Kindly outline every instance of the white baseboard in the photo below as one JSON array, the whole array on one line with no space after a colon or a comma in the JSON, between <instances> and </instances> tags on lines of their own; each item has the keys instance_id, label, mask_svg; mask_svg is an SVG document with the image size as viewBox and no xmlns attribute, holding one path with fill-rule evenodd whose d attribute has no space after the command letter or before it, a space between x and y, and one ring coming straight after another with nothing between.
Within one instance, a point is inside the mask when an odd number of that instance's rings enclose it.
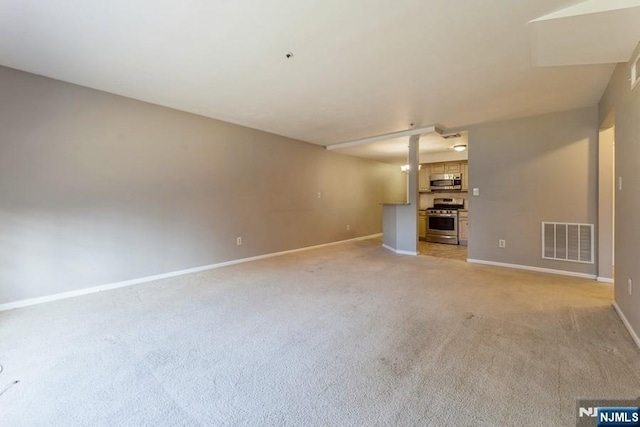
<instances>
[{"instance_id":1,"label":"white baseboard","mask_svg":"<svg viewBox=\"0 0 640 427\"><path fill-rule=\"evenodd\" d=\"M397 254L413 256L417 256L419 253L416 251L409 251L397 250L395 251Z\"/></svg>"},{"instance_id":2,"label":"white baseboard","mask_svg":"<svg viewBox=\"0 0 640 427\"><path fill-rule=\"evenodd\" d=\"M620 308L616 302L614 301L612 305L628 331L630 334L633 340L640 349L640 338L634 330L633 328Z\"/></svg>"},{"instance_id":3,"label":"white baseboard","mask_svg":"<svg viewBox=\"0 0 640 427\"><path fill-rule=\"evenodd\" d=\"M253 261L299 252L311 250L354 241L359 241L383 236L382 233L378 233L370 235L318 245L262 255L234 260L192 268L150 276L123 281L115 283L91 287L39 297L0 304L0 311L4 311L58 300L130 286L142 283L194 273L223 267Z\"/></svg>"},{"instance_id":4,"label":"white baseboard","mask_svg":"<svg viewBox=\"0 0 640 427\"><path fill-rule=\"evenodd\" d=\"M614 279L610 278L601 277L597 277L597 280L598 282L609 283L613 284L614 283Z\"/></svg>"},{"instance_id":5,"label":"white baseboard","mask_svg":"<svg viewBox=\"0 0 640 427\"><path fill-rule=\"evenodd\" d=\"M404 255L418 256L418 252L406 251L396 249L384 244L381 245L386 249L391 251L397 254Z\"/></svg>"},{"instance_id":6,"label":"white baseboard","mask_svg":"<svg viewBox=\"0 0 640 427\"><path fill-rule=\"evenodd\" d=\"M480 264L503 267L511 268L530 271L554 274L561 275L584 278L591 279L596 279L596 275L560 270L536 267L532 266L521 265L489 261L473 259L467 259L467 262L471 263Z\"/></svg>"}]
</instances>

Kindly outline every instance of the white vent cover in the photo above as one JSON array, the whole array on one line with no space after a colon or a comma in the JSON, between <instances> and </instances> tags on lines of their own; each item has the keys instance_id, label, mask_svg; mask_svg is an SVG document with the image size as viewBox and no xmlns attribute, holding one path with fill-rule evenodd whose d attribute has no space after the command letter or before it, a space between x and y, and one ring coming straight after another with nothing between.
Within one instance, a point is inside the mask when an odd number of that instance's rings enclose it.
<instances>
[{"instance_id":1,"label":"white vent cover","mask_svg":"<svg viewBox=\"0 0 640 427\"><path fill-rule=\"evenodd\" d=\"M552 222L542 222L542 258L592 264L594 261L594 228L593 224L562 223Z\"/></svg>"}]
</instances>

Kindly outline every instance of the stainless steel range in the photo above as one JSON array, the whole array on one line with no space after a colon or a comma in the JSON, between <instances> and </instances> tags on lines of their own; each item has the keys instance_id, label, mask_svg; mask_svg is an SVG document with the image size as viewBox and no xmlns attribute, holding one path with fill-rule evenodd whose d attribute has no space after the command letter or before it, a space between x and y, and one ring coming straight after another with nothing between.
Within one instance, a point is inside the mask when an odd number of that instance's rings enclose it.
<instances>
[{"instance_id":1,"label":"stainless steel range","mask_svg":"<svg viewBox=\"0 0 640 427\"><path fill-rule=\"evenodd\" d=\"M464 199L452 198L436 198L434 201L434 207L426 209L427 215L427 226L426 241L431 242L459 245L458 232L458 210L464 208Z\"/></svg>"}]
</instances>

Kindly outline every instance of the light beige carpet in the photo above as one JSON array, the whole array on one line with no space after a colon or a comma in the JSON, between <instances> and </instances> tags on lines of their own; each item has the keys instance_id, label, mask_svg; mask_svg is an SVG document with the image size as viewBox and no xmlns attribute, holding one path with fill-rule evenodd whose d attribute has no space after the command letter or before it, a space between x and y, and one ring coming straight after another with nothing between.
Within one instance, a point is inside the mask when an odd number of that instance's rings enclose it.
<instances>
[{"instance_id":1,"label":"light beige carpet","mask_svg":"<svg viewBox=\"0 0 640 427\"><path fill-rule=\"evenodd\" d=\"M640 354L611 306L612 287L592 281L467 264L461 261L394 255L369 239L51 303L0 313L0 390L15 379L21 381L0 395L0 426L225 426L229 425L350 426L456 426L575 425L575 406L577 398L634 398L640 395Z\"/></svg>"}]
</instances>

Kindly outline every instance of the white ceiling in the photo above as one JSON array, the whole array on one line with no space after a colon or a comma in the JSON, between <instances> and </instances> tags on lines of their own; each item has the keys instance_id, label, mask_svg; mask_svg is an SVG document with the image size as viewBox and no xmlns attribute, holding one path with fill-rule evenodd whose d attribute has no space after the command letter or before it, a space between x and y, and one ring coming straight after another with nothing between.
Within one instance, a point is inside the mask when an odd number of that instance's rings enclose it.
<instances>
[{"instance_id":1,"label":"white ceiling","mask_svg":"<svg viewBox=\"0 0 640 427\"><path fill-rule=\"evenodd\" d=\"M529 25L532 42L532 60L534 65L543 66L559 66L593 64L607 64L628 61L640 38L640 0L588 0L579 4L533 20Z\"/></svg>"},{"instance_id":2,"label":"white ceiling","mask_svg":"<svg viewBox=\"0 0 640 427\"><path fill-rule=\"evenodd\" d=\"M435 124L448 128L595 105L601 96L613 70L612 64L533 68L528 22L580 3L574 0L397 0L282 0L275 2L251 0L194 0L182 2L171 0L0 0L0 61L2 65L315 143L328 145L394 131ZM284 55L290 50L295 55L289 60Z\"/></svg>"}]
</instances>

